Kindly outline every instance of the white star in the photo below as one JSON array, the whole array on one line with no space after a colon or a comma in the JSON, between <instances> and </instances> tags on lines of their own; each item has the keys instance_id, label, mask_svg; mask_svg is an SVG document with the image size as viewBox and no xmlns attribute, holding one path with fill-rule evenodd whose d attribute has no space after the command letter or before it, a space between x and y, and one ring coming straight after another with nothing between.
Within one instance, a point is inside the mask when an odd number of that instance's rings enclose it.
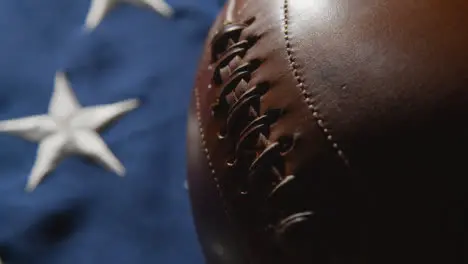
<instances>
[{"instance_id":1,"label":"white star","mask_svg":"<svg viewBox=\"0 0 468 264\"><path fill-rule=\"evenodd\" d=\"M85 24L87 29L93 29L97 27L103 19L108 12L119 2L124 2L133 4L141 6L145 6L150 8L157 12L166 17L171 17L174 12L170 5L165 2L165 0L91 0L91 4L87 15Z\"/></svg>"},{"instance_id":2,"label":"white star","mask_svg":"<svg viewBox=\"0 0 468 264\"><path fill-rule=\"evenodd\" d=\"M125 168L113 154L99 135L98 131L121 116L138 107L139 103L135 98L111 104L83 108L77 100L64 73L58 72L55 77L55 86L49 106L48 115L38 115L0 122L0 132L6 132L23 138L27 140L39 143L36 159L27 183L26 190L30 191L34 190L44 177L56 168L60 160L70 154L79 154L87 156L100 163L108 169L123 177L125 173Z\"/></svg>"}]
</instances>

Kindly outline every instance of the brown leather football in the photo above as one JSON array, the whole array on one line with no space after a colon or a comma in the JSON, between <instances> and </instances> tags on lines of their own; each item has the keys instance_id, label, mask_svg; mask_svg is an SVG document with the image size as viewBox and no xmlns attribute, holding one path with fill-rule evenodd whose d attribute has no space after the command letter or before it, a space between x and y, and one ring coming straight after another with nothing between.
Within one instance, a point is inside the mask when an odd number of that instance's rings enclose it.
<instances>
[{"instance_id":1,"label":"brown leather football","mask_svg":"<svg viewBox=\"0 0 468 264\"><path fill-rule=\"evenodd\" d=\"M188 134L189 186L199 237L209 264L369 264L463 263L465 256L465 219L468 167L468 0L234 0L227 3L209 34L197 77L190 114Z\"/></svg>"}]
</instances>

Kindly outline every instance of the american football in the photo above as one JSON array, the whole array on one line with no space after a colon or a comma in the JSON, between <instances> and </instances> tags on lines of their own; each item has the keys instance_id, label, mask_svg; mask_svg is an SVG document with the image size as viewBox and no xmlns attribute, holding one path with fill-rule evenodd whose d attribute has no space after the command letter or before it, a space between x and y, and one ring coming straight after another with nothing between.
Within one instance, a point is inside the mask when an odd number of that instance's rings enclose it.
<instances>
[{"instance_id":1,"label":"american football","mask_svg":"<svg viewBox=\"0 0 468 264\"><path fill-rule=\"evenodd\" d=\"M280 264L423 263L462 263L465 255L465 226L467 155L468 139L468 2L461 0L340 0L232 0L227 3L210 30L199 66L188 121L188 166L189 188L198 235L208 264Z\"/></svg>"}]
</instances>

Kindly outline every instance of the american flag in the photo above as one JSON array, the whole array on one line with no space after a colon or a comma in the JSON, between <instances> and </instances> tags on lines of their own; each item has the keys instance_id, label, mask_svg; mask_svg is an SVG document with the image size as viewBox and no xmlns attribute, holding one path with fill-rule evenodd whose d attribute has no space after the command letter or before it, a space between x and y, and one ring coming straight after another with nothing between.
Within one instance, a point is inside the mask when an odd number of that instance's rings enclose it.
<instances>
[{"instance_id":1,"label":"american flag","mask_svg":"<svg viewBox=\"0 0 468 264\"><path fill-rule=\"evenodd\" d=\"M97 264L105 263L122 264L197 264L204 262L195 234L185 182L185 140L186 116L197 64L207 32L222 4L215 0L0 0L0 263L7 264Z\"/></svg>"}]
</instances>

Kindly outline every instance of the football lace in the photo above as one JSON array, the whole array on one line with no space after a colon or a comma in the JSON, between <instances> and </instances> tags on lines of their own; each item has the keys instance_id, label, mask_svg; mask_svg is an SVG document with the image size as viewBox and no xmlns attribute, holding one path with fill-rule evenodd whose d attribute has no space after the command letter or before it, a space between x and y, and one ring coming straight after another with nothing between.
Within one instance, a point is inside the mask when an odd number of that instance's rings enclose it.
<instances>
[{"instance_id":1,"label":"football lace","mask_svg":"<svg viewBox=\"0 0 468 264\"><path fill-rule=\"evenodd\" d=\"M295 176L286 172L285 157L294 147L296 142L296 135L281 136L274 141L270 140L271 128L285 112L284 109L261 109L261 97L269 91L270 87L269 83L251 83L252 75L261 64L262 60L252 60L245 62L244 57L248 50L258 41L259 37L241 37L244 29L248 27L248 23L233 23L225 24L221 30L217 32L211 43L211 57L213 73L212 83L219 88L218 98L212 106L212 116L222 121L222 126L218 134L218 139L230 145L231 156L226 161L230 177L224 187L231 190L237 200L242 203L240 207L248 210L247 225L253 225L264 229L259 232L270 231L281 241L292 227L310 220L313 213L307 210L302 210L298 213L295 207L281 201L281 196L291 188L286 187L294 182Z\"/></svg>"}]
</instances>

